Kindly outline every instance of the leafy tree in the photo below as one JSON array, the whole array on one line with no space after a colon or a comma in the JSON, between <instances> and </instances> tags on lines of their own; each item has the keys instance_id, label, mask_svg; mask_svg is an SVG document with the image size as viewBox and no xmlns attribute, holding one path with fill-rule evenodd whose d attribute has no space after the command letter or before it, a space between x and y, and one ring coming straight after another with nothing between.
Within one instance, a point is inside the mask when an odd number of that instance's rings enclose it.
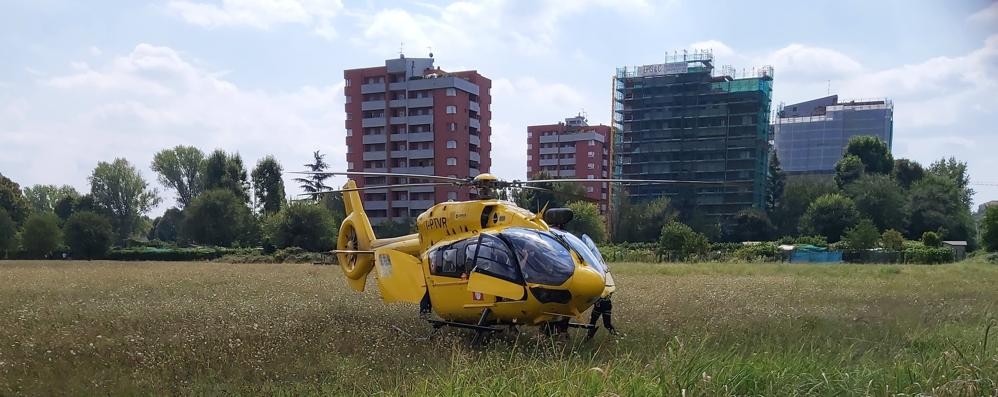
<instances>
[{"instance_id":1,"label":"leafy tree","mask_svg":"<svg viewBox=\"0 0 998 397\"><path fill-rule=\"evenodd\" d=\"M913 183L918 181L924 176L925 172L923 168L918 162L903 158L895 160L894 168L892 174L895 180L905 189L909 189Z\"/></svg>"},{"instance_id":2,"label":"leafy tree","mask_svg":"<svg viewBox=\"0 0 998 397\"><path fill-rule=\"evenodd\" d=\"M797 235L801 218L812 202L822 195L836 192L837 190L834 184L826 180L807 178L794 178L789 180L786 186L779 206L770 218L776 226L780 235Z\"/></svg>"},{"instance_id":3,"label":"leafy tree","mask_svg":"<svg viewBox=\"0 0 998 397\"><path fill-rule=\"evenodd\" d=\"M767 175L766 206L766 214L773 215L776 210L780 205L780 201L783 196L786 183L786 175L781 167L779 159L776 151L772 151L769 160L769 169Z\"/></svg>"},{"instance_id":4,"label":"leafy tree","mask_svg":"<svg viewBox=\"0 0 998 397\"><path fill-rule=\"evenodd\" d=\"M285 194L284 183L282 177L282 167L273 156L268 156L258 162L251 175L258 209L261 214L267 215L277 213L285 203Z\"/></svg>"},{"instance_id":5,"label":"leafy tree","mask_svg":"<svg viewBox=\"0 0 998 397\"><path fill-rule=\"evenodd\" d=\"M111 163L99 162L89 179L91 184L91 196L96 207L110 216L118 240L122 241L130 237L135 229L140 219L140 215L145 213L160 202L157 190L149 188L147 183L135 168L126 159L118 158Z\"/></svg>"},{"instance_id":6,"label":"leafy tree","mask_svg":"<svg viewBox=\"0 0 998 397\"><path fill-rule=\"evenodd\" d=\"M893 168L894 162L893 157L887 144L878 137L866 135L867 136L854 136L850 138L846 148L844 157L851 155L859 158L864 166L864 172L872 174L881 174L890 175Z\"/></svg>"},{"instance_id":7,"label":"leafy tree","mask_svg":"<svg viewBox=\"0 0 998 397\"><path fill-rule=\"evenodd\" d=\"M704 254L709 251L710 245L708 239L702 234L696 232L687 225L674 221L670 221L661 230L658 246L660 252L680 260L688 260L695 256Z\"/></svg>"},{"instance_id":8,"label":"leafy tree","mask_svg":"<svg viewBox=\"0 0 998 397\"><path fill-rule=\"evenodd\" d=\"M168 242L174 242L178 240L180 226L183 221L183 213L177 208L170 208L163 214L153 226L150 232L150 239Z\"/></svg>"},{"instance_id":9,"label":"leafy tree","mask_svg":"<svg viewBox=\"0 0 998 397\"><path fill-rule=\"evenodd\" d=\"M890 177L880 174L867 174L845 187L845 194L854 201L858 210L866 217L872 220L879 230L883 230L891 228L899 230L905 230L908 216L908 198L899 184Z\"/></svg>"},{"instance_id":10,"label":"leafy tree","mask_svg":"<svg viewBox=\"0 0 998 397\"><path fill-rule=\"evenodd\" d=\"M25 221L30 214L31 210L30 204L25 198L19 185L10 179L0 174L0 208L6 211L16 225L20 225Z\"/></svg>"},{"instance_id":11,"label":"leafy tree","mask_svg":"<svg viewBox=\"0 0 998 397\"><path fill-rule=\"evenodd\" d=\"M913 184L910 191L911 213L911 219L909 229L909 236L916 237L928 231L941 231L949 239L970 241L972 237L972 218L969 212L969 207L964 206L961 196L962 192L956 181L948 177L939 175L935 173L929 173L924 178Z\"/></svg>"},{"instance_id":12,"label":"leafy tree","mask_svg":"<svg viewBox=\"0 0 998 397\"><path fill-rule=\"evenodd\" d=\"M983 212L983 217L981 221L981 233L982 245L989 251L998 251L998 205L990 205L985 208Z\"/></svg>"},{"instance_id":13,"label":"leafy tree","mask_svg":"<svg viewBox=\"0 0 998 397\"><path fill-rule=\"evenodd\" d=\"M157 173L157 178L160 183L175 191L177 195L177 202L180 208L184 208L192 202L203 190L202 174L205 166L205 154L197 147L180 145L170 149L165 149L155 154L151 167L153 171Z\"/></svg>"},{"instance_id":14,"label":"leafy tree","mask_svg":"<svg viewBox=\"0 0 998 397\"><path fill-rule=\"evenodd\" d=\"M80 197L62 197L54 204L53 212L59 217L62 222L65 222L74 212L78 202L80 201Z\"/></svg>"},{"instance_id":15,"label":"leafy tree","mask_svg":"<svg viewBox=\"0 0 998 397\"><path fill-rule=\"evenodd\" d=\"M927 231L922 234L921 240L923 244L927 247L939 247L942 245L942 241L939 235L935 232L931 231Z\"/></svg>"},{"instance_id":16,"label":"leafy tree","mask_svg":"<svg viewBox=\"0 0 998 397\"><path fill-rule=\"evenodd\" d=\"M653 242L657 240L663 227L670 221L675 220L677 216L676 210L672 208L670 200L665 196L649 201L633 203L624 192L620 197L615 209L613 232L614 242Z\"/></svg>"},{"instance_id":17,"label":"leafy tree","mask_svg":"<svg viewBox=\"0 0 998 397\"><path fill-rule=\"evenodd\" d=\"M397 237L417 232L415 221L411 218L404 218L400 220L388 219L378 224L373 226L375 234L378 238L386 238Z\"/></svg>"},{"instance_id":18,"label":"leafy tree","mask_svg":"<svg viewBox=\"0 0 998 397\"><path fill-rule=\"evenodd\" d=\"M344 203L342 193L338 192L330 192L322 195L320 202L332 215L338 225L346 216Z\"/></svg>"},{"instance_id":19,"label":"leafy tree","mask_svg":"<svg viewBox=\"0 0 998 397\"><path fill-rule=\"evenodd\" d=\"M247 173L239 154L227 155L223 150L215 150L206 158L202 175L202 179L205 191L215 189L227 189L231 191L245 203L249 203L250 198L249 193L249 183L247 177Z\"/></svg>"},{"instance_id":20,"label":"leafy tree","mask_svg":"<svg viewBox=\"0 0 998 397\"><path fill-rule=\"evenodd\" d=\"M17 248L17 229L16 225L10 217L5 209L0 208L0 260L6 257L8 253L15 251Z\"/></svg>"},{"instance_id":21,"label":"leafy tree","mask_svg":"<svg viewBox=\"0 0 998 397\"><path fill-rule=\"evenodd\" d=\"M801 220L801 230L806 234L814 234L824 236L828 241L833 242L839 241L845 231L858 223L860 215L853 201L847 197L837 193L823 195L816 199L808 208Z\"/></svg>"},{"instance_id":22,"label":"leafy tree","mask_svg":"<svg viewBox=\"0 0 998 397\"><path fill-rule=\"evenodd\" d=\"M893 229L888 229L882 233L881 238L881 244L884 249L892 251L902 251L904 243L904 238L902 234L898 231Z\"/></svg>"},{"instance_id":23,"label":"leafy tree","mask_svg":"<svg viewBox=\"0 0 998 397\"><path fill-rule=\"evenodd\" d=\"M57 217L51 213L37 213L31 215L25 222L22 232L21 239L22 248L32 257L37 258L43 258L47 256L58 249L62 240L61 231L59 228Z\"/></svg>"},{"instance_id":24,"label":"leafy tree","mask_svg":"<svg viewBox=\"0 0 998 397\"><path fill-rule=\"evenodd\" d=\"M111 246L114 236L110 221L105 217L93 212L83 211L72 214L63 228L66 244L70 249L74 257L88 259L101 258L107 253Z\"/></svg>"},{"instance_id":25,"label":"leafy tree","mask_svg":"<svg viewBox=\"0 0 998 397\"><path fill-rule=\"evenodd\" d=\"M601 242L606 241L607 235L606 231L605 220L600 214L597 205L591 202L578 201L569 203L566 207L573 211L574 215L573 220L565 226L566 230L579 236L587 235L596 242Z\"/></svg>"},{"instance_id":26,"label":"leafy tree","mask_svg":"<svg viewBox=\"0 0 998 397\"><path fill-rule=\"evenodd\" d=\"M322 173L328 168L328 164L324 160L325 155L316 150L313 154L314 163L306 163L304 166L313 174L293 179L299 183L302 190L308 193L314 193L311 198L317 201L320 197L319 193L331 189L324 183L331 175Z\"/></svg>"},{"instance_id":27,"label":"leafy tree","mask_svg":"<svg viewBox=\"0 0 998 397\"><path fill-rule=\"evenodd\" d=\"M965 207L970 208L975 191L969 187L970 178L966 162L957 161L953 156L947 159L941 159L931 164L928 170L929 173L948 178L955 182L960 194L960 199Z\"/></svg>"},{"instance_id":28,"label":"leafy tree","mask_svg":"<svg viewBox=\"0 0 998 397\"><path fill-rule=\"evenodd\" d=\"M548 208L556 208L565 207L570 201L592 201L586 195L584 187L581 184L569 182L545 182L531 185L537 189L520 189L515 198L517 205L521 207L535 212L546 206ZM542 172L537 174L533 180L555 179Z\"/></svg>"},{"instance_id":29,"label":"leafy tree","mask_svg":"<svg viewBox=\"0 0 998 397\"><path fill-rule=\"evenodd\" d=\"M36 185L24 188L24 196L35 212L53 212L58 201L66 197L77 198L81 195L72 186L66 185L61 186L49 185Z\"/></svg>"},{"instance_id":30,"label":"leafy tree","mask_svg":"<svg viewBox=\"0 0 998 397\"><path fill-rule=\"evenodd\" d=\"M854 249L861 250L874 248L880 238L877 228L871 220L865 218L853 227L847 230L845 236L845 241L850 249Z\"/></svg>"},{"instance_id":31,"label":"leafy tree","mask_svg":"<svg viewBox=\"0 0 998 397\"><path fill-rule=\"evenodd\" d=\"M299 247L309 251L324 251L332 249L335 243L338 228L331 214L319 204L297 202L285 207L269 220L266 234L269 241L279 248Z\"/></svg>"},{"instance_id":32,"label":"leafy tree","mask_svg":"<svg viewBox=\"0 0 998 397\"><path fill-rule=\"evenodd\" d=\"M218 188L213 190L206 191L197 197L183 212L183 219L179 232L179 238L187 242L202 245L230 246L237 242L251 243L254 219L249 208L243 199L230 189L224 188Z\"/></svg>"},{"instance_id":33,"label":"leafy tree","mask_svg":"<svg viewBox=\"0 0 998 397\"><path fill-rule=\"evenodd\" d=\"M733 219L728 240L737 242L742 241L767 241L773 238L775 228L764 211L751 208L737 212Z\"/></svg>"},{"instance_id":34,"label":"leafy tree","mask_svg":"<svg viewBox=\"0 0 998 397\"><path fill-rule=\"evenodd\" d=\"M864 166L860 158L854 155L847 155L837 162L835 169L835 182L840 189L844 188L849 184L857 180L865 174Z\"/></svg>"}]
</instances>

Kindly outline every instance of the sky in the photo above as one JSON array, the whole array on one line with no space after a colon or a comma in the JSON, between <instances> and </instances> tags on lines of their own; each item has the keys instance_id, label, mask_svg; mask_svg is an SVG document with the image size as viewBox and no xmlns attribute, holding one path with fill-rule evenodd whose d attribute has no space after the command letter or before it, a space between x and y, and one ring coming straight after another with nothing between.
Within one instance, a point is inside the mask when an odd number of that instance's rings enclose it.
<instances>
[{"instance_id":1,"label":"sky","mask_svg":"<svg viewBox=\"0 0 998 397\"><path fill-rule=\"evenodd\" d=\"M438 66L451 71L475 69L493 81L493 173L506 178L526 178L526 125L554 123L584 111L591 124L610 124L611 79L616 67L662 63L666 53L694 49L712 49L716 65L731 65L741 71L770 64L775 70L773 107L837 93L842 98L890 98L895 105L893 155L927 164L949 155L968 163L976 194L975 204L998 199L998 3L985 1L787 1L783 2L618 0L405 2L330 0L225 0L109 1L1 0L0 5L0 172L22 185L67 184L88 192L88 177L98 162L126 157L164 198L153 216L176 204L174 194L158 183L149 165L155 152L178 145L194 145L207 152L217 148L239 153L250 170L260 158L273 154L287 171L301 171L315 149L324 153L333 170L345 170L343 69L378 66L402 53L415 58L433 52ZM285 175L289 195L300 192L289 175Z\"/></svg>"}]
</instances>

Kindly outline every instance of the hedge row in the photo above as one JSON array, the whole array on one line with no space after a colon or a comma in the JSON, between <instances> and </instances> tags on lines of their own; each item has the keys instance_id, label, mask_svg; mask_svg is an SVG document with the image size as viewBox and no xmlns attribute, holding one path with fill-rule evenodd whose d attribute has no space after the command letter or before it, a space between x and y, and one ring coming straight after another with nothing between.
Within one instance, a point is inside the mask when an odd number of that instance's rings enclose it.
<instances>
[{"instance_id":1,"label":"hedge row","mask_svg":"<svg viewBox=\"0 0 998 397\"><path fill-rule=\"evenodd\" d=\"M205 261L220 258L226 255L241 254L248 254L258 251L254 249L241 249L217 247L173 248L141 247L114 249L109 252L107 259L113 260L130 261Z\"/></svg>"}]
</instances>

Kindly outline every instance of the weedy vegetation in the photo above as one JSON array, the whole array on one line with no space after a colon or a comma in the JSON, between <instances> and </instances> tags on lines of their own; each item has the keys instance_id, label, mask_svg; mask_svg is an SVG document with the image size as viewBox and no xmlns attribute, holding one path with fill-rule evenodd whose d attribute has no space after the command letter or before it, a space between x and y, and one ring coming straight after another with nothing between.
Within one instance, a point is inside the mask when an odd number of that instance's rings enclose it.
<instances>
[{"instance_id":1,"label":"weedy vegetation","mask_svg":"<svg viewBox=\"0 0 998 397\"><path fill-rule=\"evenodd\" d=\"M0 261L0 395L180 395L520 395L815 395L885 395L998 396L998 341L995 318L998 300L998 265L970 263L929 266L875 265L683 264L618 263L612 266L621 289L614 297L614 319L625 336L614 338L603 332L587 344L577 332L569 341L541 338L534 329L498 336L482 349L468 348L469 335L455 330L424 341L430 328L417 318L415 305L382 305L372 284L364 294L348 290L338 269L330 266L208 263Z\"/></svg>"}]
</instances>

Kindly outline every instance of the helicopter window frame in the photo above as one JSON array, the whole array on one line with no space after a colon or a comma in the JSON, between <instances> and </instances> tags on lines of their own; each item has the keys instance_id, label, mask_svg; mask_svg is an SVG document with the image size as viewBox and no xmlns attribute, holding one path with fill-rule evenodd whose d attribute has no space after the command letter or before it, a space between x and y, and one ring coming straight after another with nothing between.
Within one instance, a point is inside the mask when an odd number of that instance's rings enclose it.
<instances>
[{"instance_id":1,"label":"helicopter window frame","mask_svg":"<svg viewBox=\"0 0 998 397\"><path fill-rule=\"evenodd\" d=\"M450 244L433 249L428 254L430 261L430 274L436 276L458 278L469 273L471 266L466 256L466 246L475 241L462 240Z\"/></svg>"},{"instance_id":2,"label":"helicopter window frame","mask_svg":"<svg viewBox=\"0 0 998 397\"><path fill-rule=\"evenodd\" d=\"M467 245L465 249L465 256L471 267L471 271L480 273L514 283L522 284L524 279L514 253L510 246L499 237L489 234L480 234L478 238L474 238L472 243Z\"/></svg>"},{"instance_id":3,"label":"helicopter window frame","mask_svg":"<svg viewBox=\"0 0 998 397\"><path fill-rule=\"evenodd\" d=\"M562 285L570 279L575 269L575 263L570 248L561 242L558 237L550 233L532 229L516 227L503 230L500 235L512 248L526 282L547 285Z\"/></svg>"}]
</instances>

